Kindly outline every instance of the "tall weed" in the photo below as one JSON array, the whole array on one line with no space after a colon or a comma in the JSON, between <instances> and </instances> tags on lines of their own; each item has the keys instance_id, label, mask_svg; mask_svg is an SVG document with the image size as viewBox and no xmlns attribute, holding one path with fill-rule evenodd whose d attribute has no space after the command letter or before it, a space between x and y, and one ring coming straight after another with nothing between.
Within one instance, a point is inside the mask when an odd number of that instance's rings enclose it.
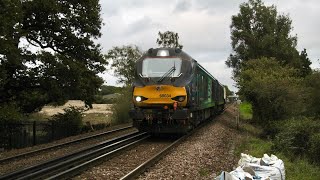
<instances>
[{"instance_id":1,"label":"tall weed","mask_svg":"<svg viewBox=\"0 0 320 180\"><path fill-rule=\"evenodd\" d=\"M131 109L132 105L132 95L131 88L125 88L122 92L120 96L116 99L111 109L113 113L112 116L112 123L115 124L119 124L131 122L131 120L129 116L129 110Z\"/></svg>"}]
</instances>

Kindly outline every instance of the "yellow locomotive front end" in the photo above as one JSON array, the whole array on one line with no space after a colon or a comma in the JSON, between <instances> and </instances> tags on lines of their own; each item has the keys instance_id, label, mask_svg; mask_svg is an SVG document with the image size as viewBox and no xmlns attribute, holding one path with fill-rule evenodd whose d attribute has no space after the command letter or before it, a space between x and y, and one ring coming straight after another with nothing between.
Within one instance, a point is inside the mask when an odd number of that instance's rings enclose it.
<instances>
[{"instance_id":1,"label":"yellow locomotive front end","mask_svg":"<svg viewBox=\"0 0 320 180\"><path fill-rule=\"evenodd\" d=\"M177 107L185 107L187 104L187 95L185 87L175 87L171 85L148 85L150 86L140 87L135 87L133 93L133 101L135 106L138 107L157 107L166 109L173 108L173 107L176 102Z\"/></svg>"},{"instance_id":2,"label":"yellow locomotive front end","mask_svg":"<svg viewBox=\"0 0 320 180\"><path fill-rule=\"evenodd\" d=\"M133 91L133 100L135 108L131 112L131 117L133 117L133 122L135 127L142 131L145 131L153 133L186 133L189 129L188 119L189 117L189 112L187 108L187 93L185 87L176 87L169 85L149 85L151 86L139 87L135 87Z\"/></svg>"}]
</instances>

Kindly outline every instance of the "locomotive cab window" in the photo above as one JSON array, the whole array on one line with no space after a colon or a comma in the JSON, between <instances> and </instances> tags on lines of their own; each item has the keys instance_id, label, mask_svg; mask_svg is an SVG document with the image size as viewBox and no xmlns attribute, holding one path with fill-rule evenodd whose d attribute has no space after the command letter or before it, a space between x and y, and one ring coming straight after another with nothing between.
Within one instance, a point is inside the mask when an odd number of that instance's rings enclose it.
<instances>
[{"instance_id":1,"label":"locomotive cab window","mask_svg":"<svg viewBox=\"0 0 320 180\"><path fill-rule=\"evenodd\" d=\"M165 73L169 74L168 77L177 77L180 75L181 69L182 60L179 58L147 58L143 60L142 65L142 75L145 77L162 77Z\"/></svg>"}]
</instances>

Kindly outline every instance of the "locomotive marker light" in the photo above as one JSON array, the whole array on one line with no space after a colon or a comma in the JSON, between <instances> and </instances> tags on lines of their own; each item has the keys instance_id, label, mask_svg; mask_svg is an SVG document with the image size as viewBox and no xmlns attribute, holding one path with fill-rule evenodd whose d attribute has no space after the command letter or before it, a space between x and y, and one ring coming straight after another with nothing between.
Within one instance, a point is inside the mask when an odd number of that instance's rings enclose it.
<instances>
[{"instance_id":1,"label":"locomotive marker light","mask_svg":"<svg viewBox=\"0 0 320 180\"><path fill-rule=\"evenodd\" d=\"M178 105L178 103L176 102L174 102L173 105L174 110L176 110Z\"/></svg>"},{"instance_id":2,"label":"locomotive marker light","mask_svg":"<svg viewBox=\"0 0 320 180\"><path fill-rule=\"evenodd\" d=\"M158 56L163 56L161 57L169 56L169 51L167 50L158 50L157 55Z\"/></svg>"}]
</instances>

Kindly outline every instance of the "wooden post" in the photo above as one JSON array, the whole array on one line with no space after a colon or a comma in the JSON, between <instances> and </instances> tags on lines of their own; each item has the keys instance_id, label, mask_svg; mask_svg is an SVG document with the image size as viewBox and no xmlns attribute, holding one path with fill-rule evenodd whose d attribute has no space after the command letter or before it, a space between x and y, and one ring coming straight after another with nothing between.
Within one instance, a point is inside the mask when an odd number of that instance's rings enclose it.
<instances>
[{"instance_id":1,"label":"wooden post","mask_svg":"<svg viewBox=\"0 0 320 180\"><path fill-rule=\"evenodd\" d=\"M237 129L239 129L240 115L240 109L239 108L240 106L238 102L236 102L236 110L235 108L236 116L236 123Z\"/></svg>"},{"instance_id":2,"label":"wooden post","mask_svg":"<svg viewBox=\"0 0 320 180\"><path fill-rule=\"evenodd\" d=\"M52 142L54 139L54 121L52 121L51 124L51 129L52 133L51 131L51 136L52 140L51 138Z\"/></svg>"},{"instance_id":3,"label":"wooden post","mask_svg":"<svg viewBox=\"0 0 320 180\"><path fill-rule=\"evenodd\" d=\"M33 145L36 145L36 121L33 121Z\"/></svg>"},{"instance_id":4,"label":"wooden post","mask_svg":"<svg viewBox=\"0 0 320 180\"><path fill-rule=\"evenodd\" d=\"M10 149L13 148L13 144L12 139L13 134L12 129L14 125L11 124L10 126L10 124L7 126L9 130L9 147Z\"/></svg>"}]
</instances>

